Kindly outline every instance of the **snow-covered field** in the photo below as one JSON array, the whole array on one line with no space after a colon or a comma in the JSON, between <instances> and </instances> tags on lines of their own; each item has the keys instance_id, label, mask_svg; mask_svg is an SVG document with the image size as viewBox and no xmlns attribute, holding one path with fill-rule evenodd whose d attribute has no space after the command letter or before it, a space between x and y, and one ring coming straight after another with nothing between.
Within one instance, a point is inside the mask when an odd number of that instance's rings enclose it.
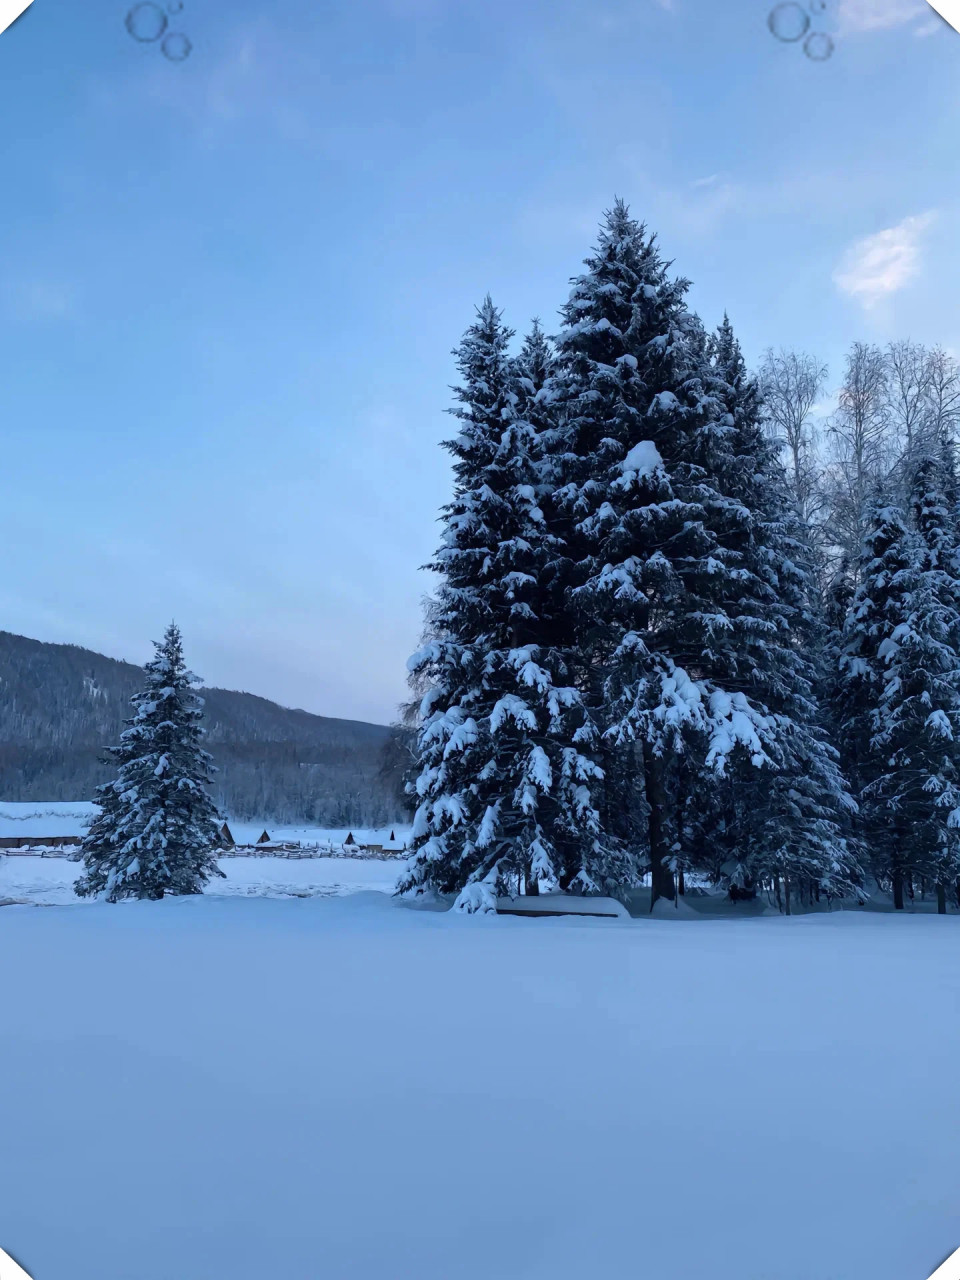
<instances>
[{"instance_id":1,"label":"snow-covered field","mask_svg":"<svg viewBox=\"0 0 960 1280\"><path fill-rule=\"evenodd\" d=\"M225 857L221 864L227 878L212 880L206 889L209 896L257 896L276 897L335 896L370 889L392 894L403 865L402 859L389 861L339 858L312 858L301 861L269 857ZM73 889L74 882L82 870L81 865L63 858L17 854L4 856L0 852L0 902L9 899L41 905L65 904L92 905L88 900L77 899Z\"/></svg>"},{"instance_id":2,"label":"snow-covered field","mask_svg":"<svg viewBox=\"0 0 960 1280\"><path fill-rule=\"evenodd\" d=\"M0 836L22 838L64 837L82 834L98 810L94 803L81 801L59 802L40 801L36 802L0 802ZM285 826L262 820L248 822L229 818L230 830L238 843L255 843L265 830L275 842L342 845L350 833L361 844L388 844L394 836L395 842L402 843L409 837L411 827L397 824L382 828L325 828L306 826Z\"/></svg>"},{"instance_id":3,"label":"snow-covered field","mask_svg":"<svg viewBox=\"0 0 960 1280\"><path fill-rule=\"evenodd\" d=\"M324 844L329 843L340 847L351 833L359 844L388 844L392 834L396 837L395 843L403 843L409 836L411 827L398 824L387 828L342 828L294 827L281 826L261 821L252 823L230 820L229 825L236 842L243 844L256 842L265 830L274 842L283 843Z\"/></svg>"},{"instance_id":4,"label":"snow-covered field","mask_svg":"<svg viewBox=\"0 0 960 1280\"><path fill-rule=\"evenodd\" d=\"M0 1242L40 1280L259 1280L265 1276L296 1280L628 1280L923 1280L960 1241L960 1097L956 1088L960 1033L960 918L855 914L679 924L650 919L620 922L468 918L412 909L381 893L299 901L218 897L0 911L0 971L4 975L0 1037Z\"/></svg>"}]
</instances>

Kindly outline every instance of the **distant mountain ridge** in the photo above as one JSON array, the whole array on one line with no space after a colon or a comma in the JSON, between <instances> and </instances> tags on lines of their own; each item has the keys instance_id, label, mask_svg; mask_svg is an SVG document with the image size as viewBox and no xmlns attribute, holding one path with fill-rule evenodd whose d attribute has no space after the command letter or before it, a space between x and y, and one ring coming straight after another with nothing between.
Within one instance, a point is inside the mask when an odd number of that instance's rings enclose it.
<instances>
[{"instance_id":1,"label":"distant mountain ridge","mask_svg":"<svg viewBox=\"0 0 960 1280\"><path fill-rule=\"evenodd\" d=\"M206 744L218 769L214 790L219 804L234 817L327 825L380 825L402 818L399 774L392 730L386 726L326 717L283 707L257 695L204 687ZM76 646L47 643L0 631L0 801L87 800L110 772L99 760L105 746L114 745L131 710L129 700L142 681L142 668Z\"/></svg>"}]
</instances>

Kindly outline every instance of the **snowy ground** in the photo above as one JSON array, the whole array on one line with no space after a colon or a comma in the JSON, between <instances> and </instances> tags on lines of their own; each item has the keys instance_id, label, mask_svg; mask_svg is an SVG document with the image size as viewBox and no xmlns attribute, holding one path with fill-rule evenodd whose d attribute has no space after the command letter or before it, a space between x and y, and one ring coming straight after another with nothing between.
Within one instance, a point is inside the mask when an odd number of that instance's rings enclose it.
<instances>
[{"instance_id":1,"label":"snowy ground","mask_svg":"<svg viewBox=\"0 0 960 1280\"><path fill-rule=\"evenodd\" d=\"M346 828L288 827L262 822L244 822L229 820L230 829L237 843L255 843L265 829L275 843L300 842L304 844L329 843L341 847L349 834L353 834L355 841L361 844L389 844L391 835L395 835L397 842L402 843L409 837L410 827L397 824L384 828Z\"/></svg>"},{"instance_id":2,"label":"snowy ground","mask_svg":"<svg viewBox=\"0 0 960 1280\"><path fill-rule=\"evenodd\" d=\"M0 1038L0 1241L39 1280L258 1280L265 1276L296 1280L637 1280L923 1280L960 1241L960 1097L956 1088L960 1027L960 918L856 914L675 924L658 920L619 922L468 918L414 910L380 893L297 901L223 898L0 911L0 972L4 973Z\"/></svg>"},{"instance_id":3,"label":"snowy ground","mask_svg":"<svg viewBox=\"0 0 960 1280\"><path fill-rule=\"evenodd\" d=\"M334 896L370 889L392 894L403 865L403 859L392 861L338 858L312 858L301 861L272 857L232 857L221 860L227 878L210 881L207 895L220 897L251 896L279 897ZM72 885L82 870L81 865L64 858L14 854L0 857L0 902L10 899L41 905L68 904L93 905L76 897Z\"/></svg>"},{"instance_id":4,"label":"snowy ground","mask_svg":"<svg viewBox=\"0 0 960 1280\"><path fill-rule=\"evenodd\" d=\"M21 838L74 836L81 835L97 812L96 804L81 801L63 802L0 802L0 836ZM409 837L411 827L396 824L382 828L322 828L314 826L285 826L262 820L248 822L229 818L231 831L238 843L255 843L265 830L275 842L342 845L350 833L361 844L388 844L394 835L397 842L402 843Z\"/></svg>"}]
</instances>

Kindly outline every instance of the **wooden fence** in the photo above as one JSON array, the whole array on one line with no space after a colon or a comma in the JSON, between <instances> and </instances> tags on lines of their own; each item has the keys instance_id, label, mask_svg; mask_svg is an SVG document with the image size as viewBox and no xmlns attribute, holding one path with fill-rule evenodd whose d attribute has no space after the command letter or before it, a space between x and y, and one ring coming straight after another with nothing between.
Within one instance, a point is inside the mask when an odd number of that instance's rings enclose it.
<instances>
[{"instance_id":1,"label":"wooden fence","mask_svg":"<svg viewBox=\"0 0 960 1280\"><path fill-rule=\"evenodd\" d=\"M334 858L343 859L388 860L404 859L407 855L407 850L385 850L381 847L357 847L348 849L334 844L306 844L292 843L237 845L222 848L217 855L222 858L245 857L299 859ZM0 855L63 858L78 860L80 853L80 844L77 840L62 839L55 843L48 841L34 843L18 840L14 844L0 845Z\"/></svg>"}]
</instances>

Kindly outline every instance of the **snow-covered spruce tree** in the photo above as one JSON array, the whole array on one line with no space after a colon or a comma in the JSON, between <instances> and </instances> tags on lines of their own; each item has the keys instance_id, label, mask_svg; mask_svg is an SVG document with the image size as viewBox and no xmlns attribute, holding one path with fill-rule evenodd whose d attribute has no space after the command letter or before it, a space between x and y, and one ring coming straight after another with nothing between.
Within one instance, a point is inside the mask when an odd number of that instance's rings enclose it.
<instances>
[{"instance_id":1,"label":"snow-covered spruce tree","mask_svg":"<svg viewBox=\"0 0 960 1280\"><path fill-rule=\"evenodd\" d=\"M530 331L524 339L520 353L514 362L517 402L515 407L517 416L536 429L538 438L535 461L539 463L541 450L539 442L545 432L553 426L553 417L550 406L552 398L549 386L555 367L555 356L551 345L543 330L539 320L534 318Z\"/></svg>"},{"instance_id":2,"label":"snow-covered spruce tree","mask_svg":"<svg viewBox=\"0 0 960 1280\"><path fill-rule=\"evenodd\" d=\"M596 731L568 674L568 655L556 644L549 594L539 579L553 552L542 512L537 417L549 353L536 329L516 362L507 351L512 334L488 297L456 352L461 384L456 390L459 434L446 445L454 457L455 495L444 514L445 536L432 567L441 575L431 639L411 661L415 674L430 681L421 705L419 803L414 822L414 851L397 891L456 893L458 910L491 911L497 895L520 887L555 886L584 891L606 889L618 877L602 845L592 791L600 779L594 756Z\"/></svg>"},{"instance_id":3,"label":"snow-covered spruce tree","mask_svg":"<svg viewBox=\"0 0 960 1280\"><path fill-rule=\"evenodd\" d=\"M597 244L563 309L554 392L558 423L551 445L550 469L554 487L549 520L563 550L557 574L569 641L578 654L577 679L592 714L604 728L606 786L601 797L604 828L626 848L649 857L654 896L674 896L671 850L674 842L669 819L669 766L683 751L683 728L697 718L699 692L659 643L659 634L685 591L673 561L701 554L695 510L673 490L670 467L699 404L685 388L693 319L682 305L687 282L671 280L654 240L619 200L604 218ZM643 830L625 828L620 817L640 790L644 794Z\"/></svg>"},{"instance_id":4,"label":"snow-covered spruce tree","mask_svg":"<svg viewBox=\"0 0 960 1280\"><path fill-rule=\"evenodd\" d=\"M210 877L223 875L215 860L221 844L218 812L208 792L211 770L210 756L202 749L202 699L193 691L198 679L185 667L180 630L171 623L146 668L143 690L132 699L136 712L117 745L107 753L118 769L115 779L99 788L96 798L101 810L83 841L84 872L75 889L80 896L101 896L112 903L124 898L160 899L165 895L199 894Z\"/></svg>"},{"instance_id":5,"label":"snow-covered spruce tree","mask_svg":"<svg viewBox=\"0 0 960 1280\"><path fill-rule=\"evenodd\" d=\"M913 514L916 531L908 531L901 519L898 539L886 556L899 567L883 581L876 571L863 584L875 598L882 589L884 627L877 630L880 643L867 648L866 660L875 673L870 685L874 698L868 714L868 773L862 796L878 859L878 875L892 885L896 906L902 909L904 888L918 881L936 885L939 909L945 912L947 891L955 888L960 869L960 594L952 565L956 537L943 489L943 475L936 459L927 457L916 465L913 480Z\"/></svg>"},{"instance_id":6,"label":"snow-covered spruce tree","mask_svg":"<svg viewBox=\"0 0 960 1280\"><path fill-rule=\"evenodd\" d=\"M597 245L564 310L555 391L559 422L550 458L557 480L550 521L563 546L570 631L578 638L579 680L613 757L603 759L607 777L602 814L609 831L618 810L642 787L654 898L674 895L674 865L691 833L681 834L689 798L726 779L726 797L744 791L730 782L730 769L788 788L794 811L809 814L801 848L768 828L764 843L837 892L847 877L841 827L846 796L833 759L811 722L810 675L792 656L796 603L780 601L780 572L793 571L782 517L765 491L783 484L759 424L756 389L746 377L728 325L712 345L684 303L686 281L672 280L652 238L619 201L607 216ZM831 789L828 800L788 785L814 763L822 770L818 784ZM725 837L731 848L742 849L744 832L730 811ZM778 644L792 658L785 672L776 666Z\"/></svg>"},{"instance_id":7,"label":"snow-covered spruce tree","mask_svg":"<svg viewBox=\"0 0 960 1280\"><path fill-rule=\"evenodd\" d=\"M882 664L877 656L900 620L899 596L908 582L908 531L904 513L883 487L877 491L865 515L866 532L855 574L858 586L850 598L844 618L835 697L834 717L843 752L844 770L858 799L874 775L875 760L870 745L873 732L872 718L883 684ZM878 844L884 837L884 830L872 831L870 810L861 808L860 826L876 865Z\"/></svg>"},{"instance_id":8,"label":"snow-covered spruce tree","mask_svg":"<svg viewBox=\"0 0 960 1280\"><path fill-rule=\"evenodd\" d=\"M945 913L948 892L960 903L960 719L960 530L956 517L958 482L955 454L951 440L931 438L927 455L919 458L913 479L914 517L920 542L922 589L934 599L934 615L923 615L931 630L938 630L943 643L937 654L944 671L938 685L944 716L935 718L941 735L939 767L935 756L931 763L939 771L928 779L926 794L938 796L934 875L939 913ZM935 680L930 663L923 670L930 684ZM934 693L923 694L924 706L934 703ZM935 728L927 724L928 734Z\"/></svg>"},{"instance_id":9,"label":"snow-covered spruce tree","mask_svg":"<svg viewBox=\"0 0 960 1280\"><path fill-rule=\"evenodd\" d=\"M928 612L932 604L921 581L921 544L901 509L880 492L866 516L866 533L859 571L859 585L853 597L844 628L844 647L840 663L840 723L850 761L849 769L859 793L862 834L869 849L875 879L892 889L896 909L904 908L904 890L915 878L931 872L923 850L926 840L914 829L915 811L911 813L901 786L911 772L902 773L908 763L909 737L918 745L916 714L922 705L897 685L907 667L925 648L917 606ZM899 706L901 691L907 694L909 705L905 715ZM889 730L896 724L896 741ZM924 809L932 809L930 797ZM919 798L913 786L913 801Z\"/></svg>"},{"instance_id":10,"label":"snow-covered spruce tree","mask_svg":"<svg viewBox=\"0 0 960 1280\"><path fill-rule=\"evenodd\" d=\"M705 522L714 534L725 571L714 576L727 627L718 628L701 669L717 689L742 696L752 707L767 763L758 769L744 742L738 743L720 771L720 794L725 798L722 819L701 834L701 850L726 841L728 874L741 887L772 881L789 912L791 885L805 896L835 898L857 891L863 879L851 831L855 806L839 768L839 756L828 740L816 690L821 677L825 630L810 583L810 552L776 447L765 432L759 387L747 369L728 317L709 342L714 396L723 408L719 416L706 422L695 441L704 492Z\"/></svg>"}]
</instances>

